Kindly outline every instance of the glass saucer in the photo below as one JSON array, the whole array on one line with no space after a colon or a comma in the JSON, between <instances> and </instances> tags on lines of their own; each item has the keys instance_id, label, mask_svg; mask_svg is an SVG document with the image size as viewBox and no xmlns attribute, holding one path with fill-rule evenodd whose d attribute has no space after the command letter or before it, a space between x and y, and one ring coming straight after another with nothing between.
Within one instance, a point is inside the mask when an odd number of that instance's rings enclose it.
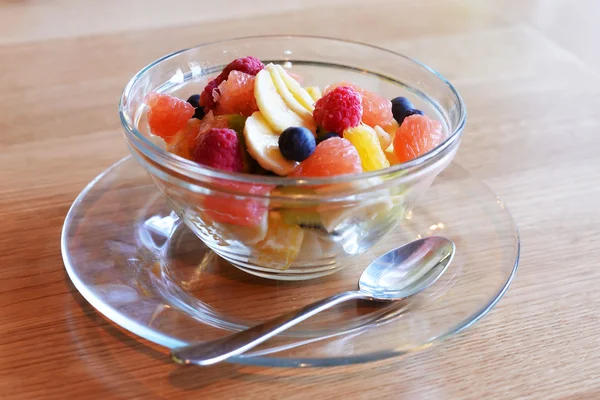
<instances>
[{"instance_id":1,"label":"glass saucer","mask_svg":"<svg viewBox=\"0 0 600 400\"><path fill-rule=\"evenodd\" d=\"M377 256L411 240L433 234L447 236L455 242L457 250L454 260L444 275L431 287L410 299L394 304L374 304L359 301L343 304L312 318L244 355L229 360L238 363L275 366L327 366L374 361L425 348L465 329L486 314L498 301L510 285L516 271L519 255L519 237L514 221L502 202L482 183L456 164L452 164L440 174L421 202L406 219L368 252L352 260L339 272L318 279L292 282L264 279L241 271L215 255L179 221L144 170L128 156L108 169L89 184L74 202L65 221L62 234L62 253L67 272L79 292L99 311L115 323L144 338L170 348L194 342L216 339L338 292L355 288L361 272Z\"/></svg>"}]
</instances>

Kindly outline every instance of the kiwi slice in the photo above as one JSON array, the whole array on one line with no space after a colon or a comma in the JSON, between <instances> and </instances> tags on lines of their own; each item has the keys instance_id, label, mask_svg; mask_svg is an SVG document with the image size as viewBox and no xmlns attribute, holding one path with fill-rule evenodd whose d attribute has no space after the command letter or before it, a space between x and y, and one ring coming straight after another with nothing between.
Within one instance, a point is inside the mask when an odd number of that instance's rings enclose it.
<instances>
[{"instance_id":1,"label":"kiwi slice","mask_svg":"<svg viewBox=\"0 0 600 400\"><path fill-rule=\"evenodd\" d=\"M239 114L229 114L225 117L227 117L228 124L230 129L232 129L238 133L238 137L240 134L243 138L243 132L245 124L246 119L247 118Z\"/></svg>"},{"instance_id":2,"label":"kiwi slice","mask_svg":"<svg viewBox=\"0 0 600 400\"><path fill-rule=\"evenodd\" d=\"M280 209L282 219L286 224L291 225L297 225L303 228L312 229L322 229L321 219L319 213L315 211L310 211L308 210L304 211L292 209Z\"/></svg>"},{"instance_id":3,"label":"kiwi slice","mask_svg":"<svg viewBox=\"0 0 600 400\"><path fill-rule=\"evenodd\" d=\"M297 225L306 229L324 229L322 224L320 214L316 209L317 203L305 205L303 209L291 208L287 208L283 207L279 209L283 222L290 225ZM282 186L275 189L275 196L278 192L286 195L301 194L315 194L314 190L307 188L286 186Z\"/></svg>"},{"instance_id":4,"label":"kiwi slice","mask_svg":"<svg viewBox=\"0 0 600 400\"><path fill-rule=\"evenodd\" d=\"M240 146L242 155L243 172L250 173L260 173L261 168L257 161L252 158L247 150L247 148L243 132L245 124L246 119L247 118L239 114L228 114L226 116L229 128L234 130L236 132Z\"/></svg>"}]
</instances>

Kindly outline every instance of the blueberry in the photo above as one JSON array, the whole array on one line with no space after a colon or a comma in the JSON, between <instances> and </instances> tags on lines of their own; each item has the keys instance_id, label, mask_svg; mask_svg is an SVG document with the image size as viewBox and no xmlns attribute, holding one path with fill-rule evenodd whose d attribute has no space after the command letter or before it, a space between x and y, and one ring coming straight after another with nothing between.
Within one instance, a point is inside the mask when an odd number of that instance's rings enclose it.
<instances>
[{"instance_id":1,"label":"blueberry","mask_svg":"<svg viewBox=\"0 0 600 400\"><path fill-rule=\"evenodd\" d=\"M204 107L199 107L195 109L195 112L192 118L196 118L200 120L201 120L204 118L205 114Z\"/></svg>"},{"instance_id":2,"label":"blueberry","mask_svg":"<svg viewBox=\"0 0 600 400\"><path fill-rule=\"evenodd\" d=\"M339 134L338 134L334 132L326 132L324 133L319 133L316 140L317 144L318 144L328 139L336 137L340 137Z\"/></svg>"},{"instance_id":3,"label":"blueberry","mask_svg":"<svg viewBox=\"0 0 600 400\"><path fill-rule=\"evenodd\" d=\"M283 156L288 159L298 161L302 161L309 157L313 152L316 146L315 138L312 132L306 128L302 127L291 127L284 130L279 137L279 148Z\"/></svg>"},{"instance_id":4,"label":"blueberry","mask_svg":"<svg viewBox=\"0 0 600 400\"><path fill-rule=\"evenodd\" d=\"M187 99L187 102L193 106L194 108L198 108L201 106L199 105L200 95L198 94L194 94Z\"/></svg>"},{"instance_id":5,"label":"blueberry","mask_svg":"<svg viewBox=\"0 0 600 400\"><path fill-rule=\"evenodd\" d=\"M187 102L192 105L195 109L195 112L192 118L196 118L201 120L205 115L205 113L204 108L199 105L200 94L194 94L187 99Z\"/></svg>"},{"instance_id":6,"label":"blueberry","mask_svg":"<svg viewBox=\"0 0 600 400\"><path fill-rule=\"evenodd\" d=\"M411 115L418 114L423 115L422 111L414 108L413 104L405 97L397 97L392 100L392 111L394 119L401 125L405 118Z\"/></svg>"}]
</instances>

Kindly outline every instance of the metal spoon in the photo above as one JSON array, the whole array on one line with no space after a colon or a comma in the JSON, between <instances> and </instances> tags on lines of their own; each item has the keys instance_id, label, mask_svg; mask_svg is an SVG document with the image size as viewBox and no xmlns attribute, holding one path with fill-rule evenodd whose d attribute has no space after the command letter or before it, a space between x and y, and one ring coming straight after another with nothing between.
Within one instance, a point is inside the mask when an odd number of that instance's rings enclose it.
<instances>
[{"instance_id":1,"label":"metal spoon","mask_svg":"<svg viewBox=\"0 0 600 400\"><path fill-rule=\"evenodd\" d=\"M343 292L282 315L273 319L243 331L213 341L194 344L172 349L171 354L174 361L181 364L210 365L241 354L314 315L335 305L351 299L362 299L376 301L391 301L404 299L425 289L435 282L447 268L454 256L455 246L451 240L438 236L433 236L414 241L390 251L373 261L362 274L359 280L359 290Z\"/></svg>"}]
</instances>

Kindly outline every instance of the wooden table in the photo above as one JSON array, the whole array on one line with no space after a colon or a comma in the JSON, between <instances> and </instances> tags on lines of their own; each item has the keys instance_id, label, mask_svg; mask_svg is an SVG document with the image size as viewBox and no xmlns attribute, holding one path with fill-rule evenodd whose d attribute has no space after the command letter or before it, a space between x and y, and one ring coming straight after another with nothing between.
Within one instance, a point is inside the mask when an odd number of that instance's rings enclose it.
<instances>
[{"instance_id":1,"label":"wooden table","mask_svg":"<svg viewBox=\"0 0 600 400\"><path fill-rule=\"evenodd\" d=\"M0 1L0 399L219 398L327 399L331 398L490 399L538 398L545 399L600 398L600 316L600 267L600 54L598 50L600 2L595 0L399 1L331 0L228 2L135 0L92 2L70 0ZM470 112L465 137L456 161L489 184L512 210L522 236L522 260L516 281L498 306L476 326L440 346L407 357L358 366L297 370L220 365L208 368L182 368L170 362L164 349L136 337L102 318L74 289L64 271L58 237L70 203L89 180L126 154L115 107L125 82L140 68L161 55L202 42L229 37L265 33L294 33L336 36L380 45L410 55L438 69L459 88Z\"/></svg>"}]
</instances>

